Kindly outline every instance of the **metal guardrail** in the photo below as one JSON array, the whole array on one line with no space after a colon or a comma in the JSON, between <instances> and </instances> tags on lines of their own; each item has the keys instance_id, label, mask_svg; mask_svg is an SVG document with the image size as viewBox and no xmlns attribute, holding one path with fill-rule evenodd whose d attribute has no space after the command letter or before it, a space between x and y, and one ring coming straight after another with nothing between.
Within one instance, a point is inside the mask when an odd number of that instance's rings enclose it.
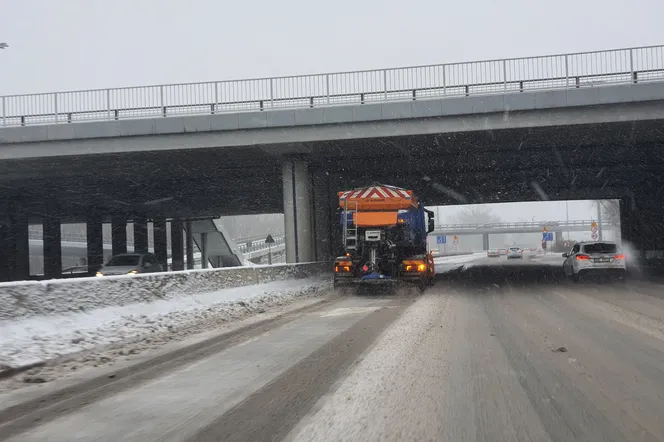
<instances>
[{"instance_id":1,"label":"metal guardrail","mask_svg":"<svg viewBox=\"0 0 664 442\"><path fill-rule=\"evenodd\" d=\"M270 247L265 242L266 235L260 239L251 241L251 246L248 245L248 243L238 243L236 239L237 246L243 254L245 254L261 250L266 250L270 248L276 248L285 245L285 236L272 236L275 241Z\"/></svg>"},{"instance_id":2,"label":"metal guardrail","mask_svg":"<svg viewBox=\"0 0 664 442\"><path fill-rule=\"evenodd\" d=\"M307 108L389 101L408 101L428 98L511 93L547 89L564 89L654 81L664 81L664 45L589 52L384 69L321 74L198 83L174 84L5 96L0 97L0 126L20 126L205 114L258 111L291 108Z\"/></svg>"},{"instance_id":3,"label":"metal guardrail","mask_svg":"<svg viewBox=\"0 0 664 442\"><path fill-rule=\"evenodd\" d=\"M572 220L568 221L522 222L487 223L467 224L447 224L435 226L435 231L454 230L469 230L493 228L559 228L564 229L568 227L586 227L590 228L594 220ZM605 220L604 220L599 225L603 227L611 227L616 224Z\"/></svg>"}]
</instances>

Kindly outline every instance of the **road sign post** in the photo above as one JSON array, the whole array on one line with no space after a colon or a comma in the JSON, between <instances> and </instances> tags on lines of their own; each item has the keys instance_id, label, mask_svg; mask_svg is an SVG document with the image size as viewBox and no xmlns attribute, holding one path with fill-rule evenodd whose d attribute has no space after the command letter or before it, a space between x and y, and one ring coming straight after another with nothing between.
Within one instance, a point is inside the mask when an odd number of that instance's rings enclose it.
<instances>
[{"instance_id":1,"label":"road sign post","mask_svg":"<svg viewBox=\"0 0 664 442\"><path fill-rule=\"evenodd\" d=\"M271 249L272 244L276 243L275 242L275 241L271 235L269 233L266 238L265 242L268 246L268 264L270 265L272 264Z\"/></svg>"},{"instance_id":2,"label":"road sign post","mask_svg":"<svg viewBox=\"0 0 664 442\"><path fill-rule=\"evenodd\" d=\"M543 248L546 255L547 243L547 242L551 241L552 243L553 239L553 232L548 232L546 227L543 228L542 238L542 242Z\"/></svg>"},{"instance_id":3,"label":"road sign post","mask_svg":"<svg viewBox=\"0 0 664 442\"><path fill-rule=\"evenodd\" d=\"M599 238L599 234L598 233L599 227L597 222L593 221L591 224L591 238L594 242L595 241Z\"/></svg>"},{"instance_id":4,"label":"road sign post","mask_svg":"<svg viewBox=\"0 0 664 442\"><path fill-rule=\"evenodd\" d=\"M440 247L442 244L443 253L446 253L446 237L445 235L441 235L436 237L437 242L438 246L438 251L440 252L441 247Z\"/></svg>"}]
</instances>

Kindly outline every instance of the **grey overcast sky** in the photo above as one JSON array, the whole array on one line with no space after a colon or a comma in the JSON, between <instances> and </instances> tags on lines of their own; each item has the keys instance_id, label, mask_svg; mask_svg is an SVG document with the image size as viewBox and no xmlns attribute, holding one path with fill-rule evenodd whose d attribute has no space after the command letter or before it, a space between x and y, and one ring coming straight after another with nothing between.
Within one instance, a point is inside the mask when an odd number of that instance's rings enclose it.
<instances>
[{"instance_id":1,"label":"grey overcast sky","mask_svg":"<svg viewBox=\"0 0 664 442\"><path fill-rule=\"evenodd\" d=\"M182 82L189 82L389 67L603 49L664 43L664 0L561 0L554 2L526 0L471 0L450 2L430 0L397 1L393 0L373 1L341 0L318 2L299 0L264 1L171 0L0 0L0 40L9 43L10 48L0 52L0 95Z\"/></svg>"}]
</instances>

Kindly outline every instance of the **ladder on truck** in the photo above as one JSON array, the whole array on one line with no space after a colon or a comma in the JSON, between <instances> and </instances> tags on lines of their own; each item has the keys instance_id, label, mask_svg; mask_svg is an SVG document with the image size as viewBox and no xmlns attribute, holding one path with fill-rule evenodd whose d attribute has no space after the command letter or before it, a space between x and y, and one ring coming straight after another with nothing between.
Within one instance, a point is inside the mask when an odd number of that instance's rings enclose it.
<instances>
[{"instance_id":1,"label":"ladder on truck","mask_svg":"<svg viewBox=\"0 0 664 442\"><path fill-rule=\"evenodd\" d=\"M352 216L351 218L352 222L350 226L348 224L348 217L349 213L348 206L348 201L344 199L344 214L343 221L344 219L343 242L345 250L357 250L358 242L358 231L356 223L358 210L357 209L357 202L353 202L355 208L350 212Z\"/></svg>"}]
</instances>

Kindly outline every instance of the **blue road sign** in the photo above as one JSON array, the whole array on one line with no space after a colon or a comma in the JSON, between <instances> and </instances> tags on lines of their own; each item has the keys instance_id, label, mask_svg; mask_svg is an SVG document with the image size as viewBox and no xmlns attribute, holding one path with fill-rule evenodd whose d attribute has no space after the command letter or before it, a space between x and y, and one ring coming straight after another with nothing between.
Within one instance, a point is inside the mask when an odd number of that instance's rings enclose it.
<instances>
[{"instance_id":1,"label":"blue road sign","mask_svg":"<svg viewBox=\"0 0 664 442\"><path fill-rule=\"evenodd\" d=\"M437 244L446 244L446 236L437 236Z\"/></svg>"},{"instance_id":2,"label":"blue road sign","mask_svg":"<svg viewBox=\"0 0 664 442\"><path fill-rule=\"evenodd\" d=\"M553 241L553 232L543 232L543 241Z\"/></svg>"}]
</instances>

